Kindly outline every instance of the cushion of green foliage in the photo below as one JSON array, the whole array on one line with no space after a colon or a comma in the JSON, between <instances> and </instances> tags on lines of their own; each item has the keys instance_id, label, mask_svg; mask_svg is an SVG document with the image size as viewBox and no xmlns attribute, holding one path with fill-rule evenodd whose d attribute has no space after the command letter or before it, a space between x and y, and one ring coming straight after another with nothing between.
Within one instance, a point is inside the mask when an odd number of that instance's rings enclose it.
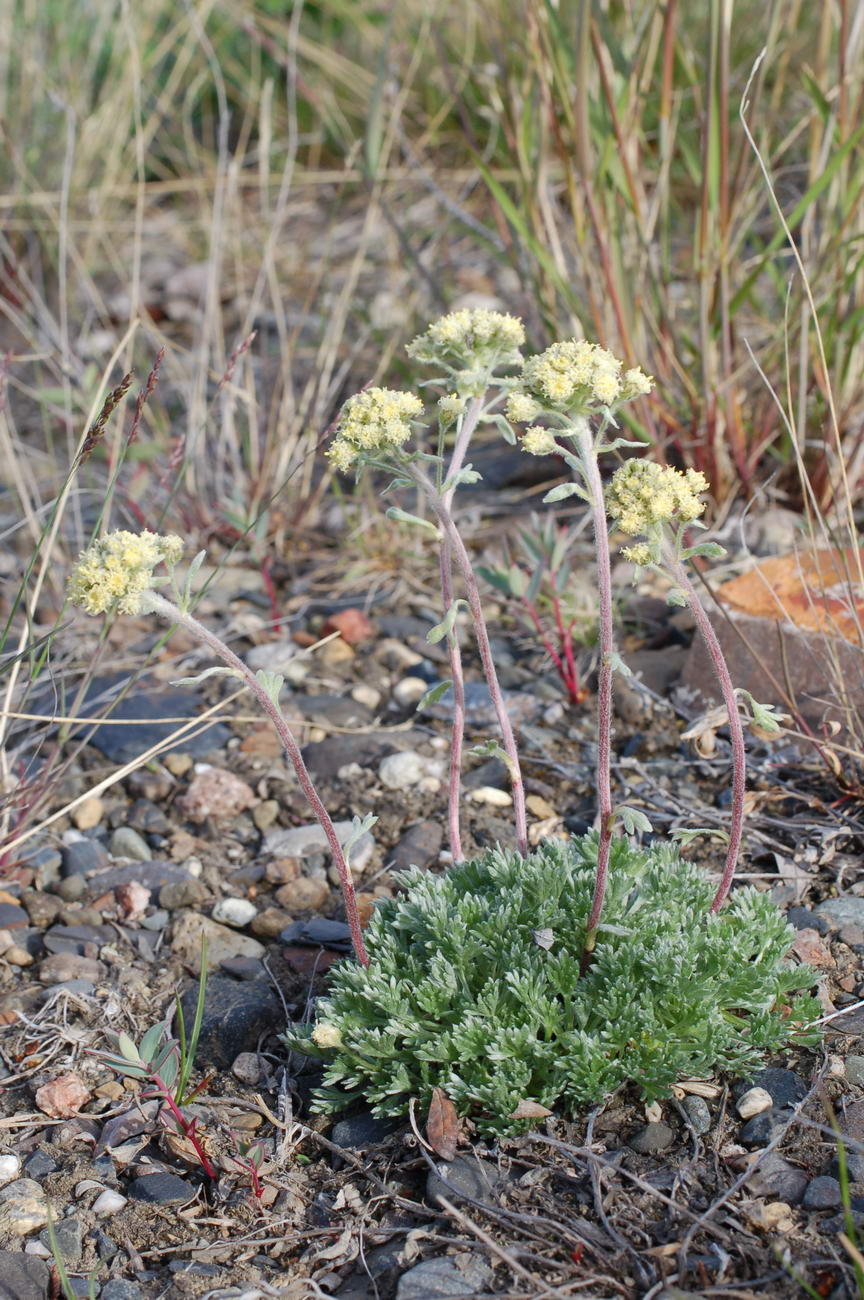
<instances>
[{"instance_id":1,"label":"cushion of green foliage","mask_svg":"<svg viewBox=\"0 0 864 1300\"><path fill-rule=\"evenodd\" d=\"M812 996L792 996L815 983L812 969L784 961L795 933L768 898L749 887L736 890L718 916L708 914L715 889L700 869L682 859L673 844L634 849L624 838L614 841L609 889L595 953L586 973L580 975L580 958L594 882L596 835L570 843L547 842L525 859L499 848L435 876L412 869L398 878L406 893L378 906L365 934L371 965L342 962L331 974L329 996L318 1001L318 1032L338 1030L342 1045L322 1051L302 1029L288 1033L288 1045L326 1061L324 1085L316 1095L316 1109L331 1112L361 1097L377 1116L404 1114L411 1096L426 1105L436 1084L487 1135L524 1131L529 1122L509 1118L523 1099L570 1111L601 1100L622 1084L635 1083L647 1100L663 1096L678 1078L709 1075L718 1068L742 1073L789 1040L815 1042L819 1005Z\"/></svg>"}]
</instances>

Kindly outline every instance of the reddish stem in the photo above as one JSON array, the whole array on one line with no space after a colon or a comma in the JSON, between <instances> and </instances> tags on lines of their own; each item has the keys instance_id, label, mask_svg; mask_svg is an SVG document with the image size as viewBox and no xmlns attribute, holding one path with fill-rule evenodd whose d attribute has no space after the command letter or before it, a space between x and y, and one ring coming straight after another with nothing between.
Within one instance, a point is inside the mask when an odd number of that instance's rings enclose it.
<instances>
[{"instance_id":1,"label":"reddish stem","mask_svg":"<svg viewBox=\"0 0 864 1300\"><path fill-rule=\"evenodd\" d=\"M250 668L217 637L189 613L181 609L157 592L151 590L146 593L146 606L172 622L181 624L201 640L241 678L271 720L302 788L323 831L339 874L348 923L357 960L364 966L370 965L364 944L353 882L347 862L330 817L315 788L297 743L279 708Z\"/></svg>"},{"instance_id":2,"label":"reddish stem","mask_svg":"<svg viewBox=\"0 0 864 1300\"><path fill-rule=\"evenodd\" d=\"M552 599L555 621L567 664L567 675L564 679L573 703L580 704L584 698L573 651L572 634L572 623L565 627L563 621L560 598L554 593Z\"/></svg>"},{"instance_id":3,"label":"reddish stem","mask_svg":"<svg viewBox=\"0 0 864 1300\"><path fill-rule=\"evenodd\" d=\"M150 1076L170 1111L181 1133L192 1145L207 1176L215 1182L218 1178L216 1171L203 1149L195 1133L196 1121L188 1121L174 1100L170 1089L160 1075L155 1073Z\"/></svg>"},{"instance_id":4,"label":"reddish stem","mask_svg":"<svg viewBox=\"0 0 864 1300\"><path fill-rule=\"evenodd\" d=\"M727 855L723 874L710 910L714 914L720 909L730 890L736 869L743 833L746 780L746 753L743 727L733 683L720 643L697 592L688 575L683 564L667 544L664 557L676 583L683 592L709 655L727 711L732 753L732 787L731 820Z\"/></svg>"},{"instance_id":5,"label":"reddish stem","mask_svg":"<svg viewBox=\"0 0 864 1300\"><path fill-rule=\"evenodd\" d=\"M271 573L269 559L266 557L261 560L260 569L263 584L270 604L272 625L277 635L282 633L282 623L277 594Z\"/></svg>"}]
</instances>

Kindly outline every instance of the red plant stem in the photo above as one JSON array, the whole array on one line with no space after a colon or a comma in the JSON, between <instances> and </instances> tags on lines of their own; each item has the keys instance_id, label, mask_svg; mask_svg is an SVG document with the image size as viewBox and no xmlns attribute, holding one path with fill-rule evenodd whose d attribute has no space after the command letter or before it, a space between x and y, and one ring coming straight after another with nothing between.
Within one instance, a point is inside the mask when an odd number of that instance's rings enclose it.
<instances>
[{"instance_id":1,"label":"red plant stem","mask_svg":"<svg viewBox=\"0 0 864 1300\"><path fill-rule=\"evenodd\" d=\"M271 573L269 559L266 557L261 560L260 568L262 580L271 610L273 630L280 635L282 631L282 623L277 594Z\"/></svg>"},{"instance_id":2,"label":"red plant stem","mask_svg":"<svg viewBox=\"0 0 864 1300\"><path fill-rule=\"evenodd\" d=\"M189 1140L198 1156L205 1173L210 1179L216 1181L218 1176L195 1134L195 1121L189 1122L175 1102L171 1091L159 1074L152 1074L152 1079L162 1096L164 1102L169 1108L182 1135Z\"/></svg>"},{"instance_id":3,"label":"red plant stem","mask_svg":"<svg viewBox=\"0 0 864 1300\"><path fill-rule=\"evenodd\" d=\"M482 665L501 732L512 787L518 851L524 855L528 852L527 817L521 769L514 735L498 679L488 635L478 586L469 555L444 499L425 475L412 463L405 467L426 494L455 557L463 578Z\"/></svg>"},{"instance_id":4,"label":"red plant stem","mask_svg":"<svg viewBox=\"0 0 864 1300\"><path fill-rule=\"evenodd\" d=\"M526 598L522 597L522 605L532 622L539 639L555 665L563 683L567 686L566 671L565 666L561 658L552 645L545 633L536 607Z\"/></svg>"},{"instance_id":5,"label":"red plant stem","mask_svg":"<svg viewBox=\"0 0 864 1300\"><path fill-rule=\"evenodd\" d=\"M447 638L449 663L453 689L454 712L450 741L448 792L448 833L451 852L454 862L463 861L460 818L461 776L465 718L464 678L460 647L455 631ZM454 477L463 466L465 455L482 410L482 397L473 397L463 415L445 477L445 481ZM439 566L444 614L453 604L452 548L446 536L442 535L439 544ZM455 488L454 484L442 495L447 508L451 509Z\"/></svg>"},{"instance_id":6,"label":"red plant stem","mask_svg":"<svg viewBox=\"0 0 864 1300\"><path fill-rule=\"evenodd\" d=\"M596 783L597 787L599 835L597 864L593 900L587 924L583 962L594 949L607 886L612 833L611 753L614 632L611 566L604 491L591 432L587 428L578 434L578 445L593 517L599 602L599 636L600 662L598 678Z\"/></svg>"},{"instance_id":7,"label":"red plant stem","mask_svg":"<svg viewBox=\"0 0 864 1300\"><path fill-rule=\"evenodd\" d=\"M145 606L172 622L182 625L202 641L242 679L272 722L304 792L323 831L339 873L347 919L357 960L364 966L370 965L364 944L353 882L348 864L329 815L319 796L304 762L298 745L279 708L250 668L217 637L189 613L179 608L156 591L148 590Z\"/></svg>"},{"instance_id":8,"label":"red plant stem","mask_svg":"<svg viewBox=\"0 0 864 1300\"><path fill-rule=\"evenodd\" d=\"M736 869L743 833L746 780L746 754L744 732L734 687L727 663L716 634L699 596L684 566L668 543L664 550L664 560L676 584L683 592L709 655L727 711L732 753L732 786L731 821L727 854L723 874L710 910L713 914L718 912L729 893Z\"/></svg>"},{"instance_id":9,"label":"red plant stem","mask_svg":"<svg viewBox=\"0 0 864 1300\"><path fill-rule=\"evenodd\" d=\"M573 703L581 704L583 698L578 671L573 653L572 636L572 624L565 628L562 616L560 597L555 593L552 598L553 607L556 625L567 663L567 671L569 676L564 679Z\"/></svg>"}]
</instances>

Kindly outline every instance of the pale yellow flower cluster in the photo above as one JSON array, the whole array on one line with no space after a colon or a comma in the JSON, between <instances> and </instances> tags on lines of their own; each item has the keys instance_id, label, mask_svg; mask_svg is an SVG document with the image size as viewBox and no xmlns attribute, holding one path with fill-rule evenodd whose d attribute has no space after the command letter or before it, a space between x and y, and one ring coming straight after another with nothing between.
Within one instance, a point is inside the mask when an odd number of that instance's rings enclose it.
<instances>
[{"instance_id":1,"label":"pale yellow flower cluster","mask_svg":"<svg viewBox=\"0 0 864 1300\"><path fill-rule=\"evenodd\" d=\"M118 529L94 541L80 556L70 576L68 590L70 600L90 614L97 615L115 607L122 613L136 614L139 610L142 594L153 585L154 568L161 562L171 565L178 563L183 551L183 541L176 535L164 536L147 531L138 534Z\"/></svg>"},{"instance_id":2,"label":"pale yellow flower cluster","mask_svg":"<svg viewBox=\"0 0 864 1300\"><path fill-rule=\"evenodd\" d=\"M441 418L445 425L452 423L464 412L468 399L458 394L452 393L441 396L438 401L438 406Z\"/></svg>"},{"instance_id":3,"label":"pale yellow flower cluster","mask_svg":"<svg viewBox=\"0 0 864 1300\"><path fill-rule=\"evenodd\" d=\"M622 373L623 363L610 352L596 344L574 339L553 344L542 353L524 361L519 386L511 393L507 407L508 418L516 422L533 419L543 409L584 414L620 403L650 392L654 381L637 367Z\"/></svg>"},{"instance_id":4,"label":"pale yellow flower cluster","mask_svg":"<svg viewBox=\"0 0 864 1300\"><path fill-rule=\"evenodd\" d=\"M607 509L623 532L634 536L647 533L656 525L673 521L690 522L700 517L706 506L698 497L708 489L708 479L700 472L689 468L684 472L643 459L632 459L624 463L616 472L607 491ZM629 555L637 563L643 562Z\"/></svg>"},{"instance_id":5,"label":"pale yellow flower cluster","mask_svg":"<svg viewBox=\"0 0 864 1300\"><path fill-rule=\"evenodd\" d=\"M521 440L522 449L533 455L539 455L555 454L559 449L552 433L547 429L540 426L532 426L526 430Z\"/></svg>"},{"instance_id":6,"label":"pale yellow flower cluster","mask_svg":"<svg viewBox=\"0 0 864 1300\"><path fill-rule=\"evenodd\" d=\"M519 350L526 340L521 320L513 316L486 309L469 309L465 308L446 315L433 322L424 333L415 338L407 347L408 354L414 359L426 363L482 369L498 365L515 365L521 358Z\"/></svg>"},{"instance_id":7,"label":"pale yellow flower cluster","mask_svg":"<svg viewBox=\"0 0 864 1300\"><path fill-rule=\"evenodd\" d=\"M411 429L409 421L423 413L423 403L415 394L373 386L349 398L344 407L336 429L336 436L327 453L335 468L342 471L348 470L362 453L391 449L401 445L410 437Z\"/></svg>"},{"instance_id":8,"label":"pale yellow flower cluster","mask_svg":"<svg viewBox=\"0 0 864 1300\"><path fill-rule=\"evenodd\" d=\"M312 1041L319 1047L328 1049L339 1048L342 1044L342 1036L338 1026L321 1022L316 1025L311 1034Z\"/></svg>"}]
</instances>

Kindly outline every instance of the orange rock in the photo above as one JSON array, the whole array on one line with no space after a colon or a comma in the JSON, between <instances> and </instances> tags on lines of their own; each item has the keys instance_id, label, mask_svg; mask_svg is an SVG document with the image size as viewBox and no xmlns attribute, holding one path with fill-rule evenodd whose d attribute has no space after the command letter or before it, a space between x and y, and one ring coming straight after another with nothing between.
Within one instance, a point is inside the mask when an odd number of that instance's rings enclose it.
<instances>
[{"instance_id":1,"label":"orange rock","mask_svg":"<svg viewBox=\"0 0 864 1300\"><path fill-rule=\"evenodd\" d=\"M864 602L860 588L858 562L852 548L846 551L832 550L808 551L764 560L749 571L723 584L717 594L722 603L731 609L753 617L789 622L800 628L852 640L858 639L860 629L864 624ZM861 561L864 570L864 556Z\"/></svg>"},{"instance_id":2,"label":"orange rock","mask_svg":"<svg viewBox=\"0 0 864 1300\"><path fill-rule=\"evenodd\" d=\"M373 635L373 630L371 622L362 610L355 608L350 608L328 616L322 630L325 636L335 632L340 633L342 639L352 646L359 644Z\"/></svg>"},{"instance_id":3,"label":"orange rock","mask_svg":"<svg viewBox=\"0 0 864 1300\"><path fill-rule=\"evenodd\" d=\"M63 1119L73 1117L90 1099L91 1093L78 1074L72 1072L67 1072L39 1088L35 1095L36 1106L49 1117Z\"/></svg>"}]
</instances>

